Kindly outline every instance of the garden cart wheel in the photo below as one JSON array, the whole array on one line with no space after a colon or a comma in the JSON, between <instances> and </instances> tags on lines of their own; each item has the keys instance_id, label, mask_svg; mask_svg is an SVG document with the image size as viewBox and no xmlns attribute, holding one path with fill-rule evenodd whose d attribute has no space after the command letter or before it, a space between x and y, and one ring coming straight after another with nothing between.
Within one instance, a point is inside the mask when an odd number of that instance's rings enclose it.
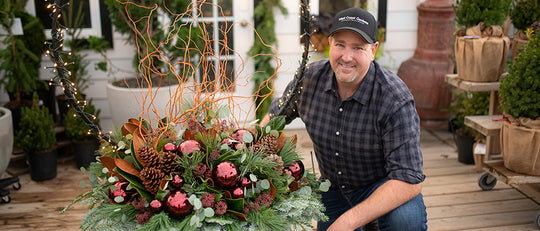
<instances>
[{"instance_id":1,"label":"garden cart wheel","mask_svg":"<svg viewBox=\"0 0 540 231\"><path fill-rule=\"evenodd\" d=\"M479 186L482 190L487 191L493 189L497 182L497 179L490 174L486 172L480 176L478 183Z\"/></svg>"}]
</instances>

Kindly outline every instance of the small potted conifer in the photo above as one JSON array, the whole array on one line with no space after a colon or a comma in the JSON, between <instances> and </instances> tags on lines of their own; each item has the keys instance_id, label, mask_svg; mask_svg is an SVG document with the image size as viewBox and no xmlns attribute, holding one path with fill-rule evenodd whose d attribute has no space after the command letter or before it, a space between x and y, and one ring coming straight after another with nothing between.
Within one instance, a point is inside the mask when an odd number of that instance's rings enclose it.
<instances>
[{"instance_id":1,"label":"small potted conifer","mask_svg":"<svg viewBox=\"0 0 540 231\"><path fill-rule=\"evenodd\" d=\"M526 44L529 40L525 32L533 23L540 20L540 1L536 0L522 0L516 2L514 7L510 13L510 17L513 25L517 29L512 40L511 47L511 53L513 58L517 57L519 53L522 46Z\"/></svg>"},{"instance_id":2,"label":"small potted conifer","mask_svg":"<svg viewBox=\"0 0 540 231\"><path fill-rule=\"evenodd\" d=\"M502 26L508 15L511 8L512 0L494 0L490 1L482 0L457 0L454 6L454 11L456 15L456 21L460 28L456 31L455 50L455 57L458 77L464 80L476 82L489 82L498 81L505 69L507 55L509 51L510 41L508 37L504 33Z\"/></svg>"},{"instance_id":3,"label":"small potted conifer","mask_svg":"<svg viewBox=\"0 0 540 231\"><path fill-rule=\"evenodd\" d=\"M32 108L22 108L21 117L19 128L16 132L15 137L15 144L26 152L30 167L31 179L35 181L41 181L51 179L57 176L57 158L58 154L56 142L56 133L54 129L54 121L52 115L46 107L39 105L39 98L36 92L34 94Z\"/></svg>"},{"instance_id":4,"label":"small potted conifer","mask_svg":"<svg viewBox=\"0 0 540 231\"><path fill-rule=\"evenodd\" d=\"M510 66L508 74L504 79L500 86L499 94L502 99L500 107L504 115L508 120L503 122L501 133L501 149L505 167L516 172L532 175L540 175L540 65L540 31L537 27L535 34L533 34L521 53L516 57Z\"/></svg>"},{"instance_id":5,"label":"small potted conifer","mask_svg":"<svg viewBox=\"0 0 540 231\"><path fill-rule=\"evenodd\" d=\"M95 151L99 148L99 143L97 135L83 120L78 114L75 109L71 107L68 111L63 121L65 128L66 136L71 140L77 166L79 168L83 167L88 168L91 162L96 161ZM88 115L93 117L94 124L99 124L99 119L100 109L96 110L90 99L84 109L84 112Z\"/></svg>"}]
</instances>

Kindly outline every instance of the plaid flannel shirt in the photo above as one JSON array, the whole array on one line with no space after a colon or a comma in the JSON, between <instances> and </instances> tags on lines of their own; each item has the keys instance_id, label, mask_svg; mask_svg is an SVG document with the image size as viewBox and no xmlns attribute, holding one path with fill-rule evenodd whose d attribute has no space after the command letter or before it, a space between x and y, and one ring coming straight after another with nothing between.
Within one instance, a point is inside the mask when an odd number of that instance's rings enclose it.
<instances>
[{"instance_id":1,"label":"plaid flannel shirt","mask_svg":"<svg viewBox=\"0 0 540 231\"><path fill-rule=\"evenodd\" d=\"M420 135L419 118L415 108L413 97L408 88L397 75L380 66L376 61L372 62L369 70L359 88L351 97L342 101L338 93L335 76L327 58L310 64L306 72L299 94L292 94L291 89L296 79L289 84L281 98L276 98L272 103L269 110L269 114L272 118L282 106L287 97L294 97L288 107L284 109L287 122L291 122L295 117L300 117L305 124L308 133L313 143L322 179L329 179L334 187L339 187L343 189L352 189L368 185L382 178L386 177L414 184L422 182L425 178L422 169L423 163L419 139Z\"/></svg>"}]
</instances>

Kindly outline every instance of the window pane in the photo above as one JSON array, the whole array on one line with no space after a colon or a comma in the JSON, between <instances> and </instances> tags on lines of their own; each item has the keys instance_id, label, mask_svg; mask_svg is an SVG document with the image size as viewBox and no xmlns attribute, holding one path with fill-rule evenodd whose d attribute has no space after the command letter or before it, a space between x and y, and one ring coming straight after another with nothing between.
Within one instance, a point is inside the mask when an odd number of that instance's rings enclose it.
<instances>
[{"instance_id":1,"label":"window pane","mask_svg":"<svg viewBox=\"0 0 540 231\"><path fill-rule=\"evenodd\" d=\"M204 17L213 17L213 9L214 5L212 3L211 5L212 1L207 1L201 6L201 10Z\"/></svg>"},{"instance_id":2,"label":"window pane","mask_svg":"<svg viewBox=\"0 0 540 231\"><path fill-rule=\"evenodd\" d=\"M224 16L231 16L233 15L232 0L218 0L218 5L220 6Z\"/></svg>"},{"instance_id":3,"label":"window pane","mask_svg":"<svg viewBox=\"0 0 540 231\"><path fill-rule=\"evenodd\" d=\"M234 62L233 60L229 60L225 62L227 63L223 63L221 64L225 66L225 71L224 75L221 76L221 82L220 80L221 86L221 91L227 92L231 92L234 90L233 87L234 86L233 84L235 80L234 69Z\"/></svg>"},{"instance_id":4,"label":"window pane","mask_svg":"<svg viewBox=\"0 0 540 231\"><path fill-rule=\"evenodd\" d=\"M231 49L234 49L233 45L234 43L234 39L232 27L232 22L220 22L219 25L219 51L218 51L220 55L230 55L231 53Z\"/></svg>"},{"instance_id":5,"label":"window pane","mask_svg":"<svg viewBox=\"0 0 540 231\"><path fill-rule=\"evenodd\" d=\"M65 11L63 14L63 25L64 25L70 28L92 28L90 12L89 0L71 0L73 1L65 0L60 0L61 4L65 4L70 2L70 5L64 9ZM51 2L46 2L42 0L33 0L36 7L36 15L41 21L46 29L51 29L52 25L52 21L50 17L50 9L45 7ZM80 17L80 25L73 25L73 20L79 20Z\"/></svg>"}]
</instances>

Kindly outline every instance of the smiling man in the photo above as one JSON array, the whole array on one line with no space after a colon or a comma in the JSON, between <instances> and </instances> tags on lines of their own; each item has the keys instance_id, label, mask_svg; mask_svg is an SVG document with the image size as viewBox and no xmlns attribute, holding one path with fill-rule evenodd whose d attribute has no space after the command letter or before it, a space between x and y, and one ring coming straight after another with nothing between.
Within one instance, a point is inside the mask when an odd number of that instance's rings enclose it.
<instances>
[{"instance_id":1,"label":"smiling man","mask_svg":"<svg viewBox=\"0 0 540 231\"><path fill-rule=\"evenodd\" d=\"M330 179L332 186L330 190L322 194L322 200L326 208L326 213L331 220L324 222L319 222L317 230L360 230L367 224L376 219L380 230L427 230L426 210L421 192L421 184L425 178L421 168L423 163L419 139L420 135L419 120L411 93L398 76L378 64L373 58L379 44L376 40L377 34L377 24L375 18L368 12L360 8L351 8L338 13L333 22L329 39L330 49L329 58L311 63L301 84L301 92L291 92L296 79L289 84L283 96L274 100L270 108L270 114L261 122L264 124L285 106L281 103L289 97L293 97L288 106L282 112L288 123L297 117L302 119L313 143L322 179Z\"/></svg>"}]
</instances>

